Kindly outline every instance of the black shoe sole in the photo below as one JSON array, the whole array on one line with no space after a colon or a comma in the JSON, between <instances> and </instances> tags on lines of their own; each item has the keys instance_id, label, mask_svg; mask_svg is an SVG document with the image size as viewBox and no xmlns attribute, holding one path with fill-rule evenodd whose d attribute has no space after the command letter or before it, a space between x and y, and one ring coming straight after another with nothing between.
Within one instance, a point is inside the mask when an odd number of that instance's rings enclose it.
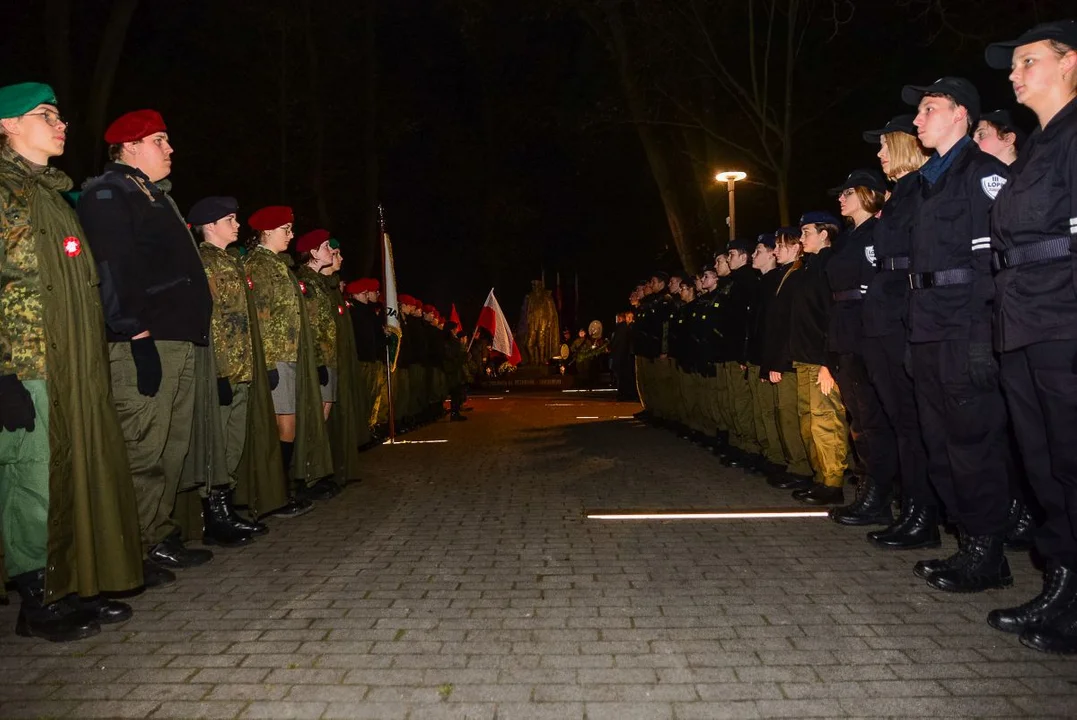
<instances>
[{"instance_id":1,"label":"black shoe sole","mask_svg":"<svg viewBox=\"0 0 1077 720\"><path fill-rule=\"evenodd\" d=\"M896 545L886 544L874 539L869 538L868 540L874 547L885 550L899 551L919 549L929 549L941 547L941 540L932 540L910 545Z\"/></svg>"},{"instance_id":2,"label":"black shoe sole","mask_svg":"<svg viewBox=\"0 0 1077 720\"><path fill-rule=\"evenodd\" d=\"M36 633L31 630L28 623L20 617L17 621L15 631L18 636L30 638L37 638L56 643L72 642L84 639L98 635L101 631L100 625L82 627L68 636L59 637Z\"/></svg>"},{"instance_id":3,"label":"black shoe sole","mask_svg":"<svg viewBox=\"0 0 1077 720\"><path fill-rule=\"evenodd\" d=\"M1013 583L1012 577L1002 579L997 582L975 587L958 587L937 583L938 578L934 574L927 579L927 583L930 587L944 592L948 592L956 594L970 594L982 592L989 590L1002 589L1008 589L1012 587Z\"/></svg>"}]
</instances>

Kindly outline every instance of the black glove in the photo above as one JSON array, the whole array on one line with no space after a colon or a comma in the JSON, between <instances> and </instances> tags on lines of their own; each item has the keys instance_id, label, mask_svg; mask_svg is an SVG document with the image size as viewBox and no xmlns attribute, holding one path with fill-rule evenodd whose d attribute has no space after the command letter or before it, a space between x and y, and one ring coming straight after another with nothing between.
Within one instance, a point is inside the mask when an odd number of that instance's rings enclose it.
<instances>
[{"instance_id":1,"label":"black glove","mask_svg":"<svg viewBox=\"0 0 1077 720\"><path fill-rule=\"evenodd\" d=\"M269 384L271 390L275 390L279 383L279 371L275 368L270 370L268 374Z\"/></svg>"},{"instance_id":2,"label":"black glove","mask_svg":"<svg viewBox=\"0 0 1077 720\"><path fill-rule=\"evenodd\" d=\"M325 365L317 367L317 372L320 386L327 386L329 382L329 374L328 369Z\"/></svg>"},{"instance_id":3,"label":"black glove","mask_svg":"<svg viewBox=\"0 0 1077 720\"><path fill-rule=\"evenodd\" d=\"M136 367L137 379L137 387L140 394L149 397L155 396L159 390L162 379L162 369L159 355L153 337L144 338L131 340L130 344L132 356Z\"/></svg>"},{"instance_id":4,"label":"black glove","mask_svg":"<svg viewBox=\"0 0 1077 720\"><path fill-rule=\"evenodd\" d=\"M231 406L233 399L233 392L229 377L217 377L217 386L219 402L219 406Z\"/></svg>"},{"instance_id":5,"label":"black glove","mask_svg":"<svg viewBox=\"0 0 1077 720\"><path fill-rule=\"evenodd\" d=\"M910 378L914 378L913 368L913 364L911 346L910 344L906 343L903 356L903 364L905 371Z\"/></svg>"},{"instance_id":6,"label":"black glove","mask_svg":"<svg viewBox=\"0 0 1077 720\"><path fill-rule=\"evenodd\" d=\"M30 393L14 374L0 376L0 426L3 430L12 431L23 429L32 433L36 427L34 421L36 414Z\"/></svg>"},{"instance_id":7,"label":"black glove","mask_svg":"<svg viewBox=\"0 0 1077 720\"><path fill-rule=\"evenodd\" d=\"M969 343L969 352L968 369L969 377L973 387L982 390L987 390L997 387L999 376L999 369L990 343Z\"/></svg>"}]
</instances>

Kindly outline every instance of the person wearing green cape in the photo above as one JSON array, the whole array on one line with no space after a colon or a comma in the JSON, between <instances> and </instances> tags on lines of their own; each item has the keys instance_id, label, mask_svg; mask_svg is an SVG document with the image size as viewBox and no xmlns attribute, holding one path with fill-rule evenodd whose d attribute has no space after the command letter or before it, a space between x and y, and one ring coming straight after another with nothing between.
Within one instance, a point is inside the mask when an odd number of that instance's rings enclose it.
<instances>
[{"instance_id":1,"label":"person wearing green cape","mask_svg":"<svg viewBox=\"0 0 1077 720\"><path fill-rule=\"evenodd\" d=\"M132 615L129 605L101 598L101 592L125 592L143 585L142 559L135 494L119 421L110 393L108 355L96 263L75 212L61 194L71 190L72 179L47 163L64 152L67 125L59 113L53 89L42 83L24 83L0 88L0 516L3 568L22 598L15 633L62 643L98 634L101 624L122 622Z\"/></svg>"},{"instance_id":2,"label":"person wearing green cape","mask_svg":"<svg viewBox=\"0 0 1077 720\"><path fill-rule=\"evenodd\" d=\"M312 507L312 488L333 473L333 460L324 421L315 346L303 298L310 290L291 270L292 261L286 252L292 238L293 210L285 206L270 206L255 212L247 222L257 233L257 244L246 257L245 265L253 290L264 354L264 361L275 412L283 466L288 478L295 481L293 500L276 514L288 517L304 513Z\"/></svg>"}]
</instances>

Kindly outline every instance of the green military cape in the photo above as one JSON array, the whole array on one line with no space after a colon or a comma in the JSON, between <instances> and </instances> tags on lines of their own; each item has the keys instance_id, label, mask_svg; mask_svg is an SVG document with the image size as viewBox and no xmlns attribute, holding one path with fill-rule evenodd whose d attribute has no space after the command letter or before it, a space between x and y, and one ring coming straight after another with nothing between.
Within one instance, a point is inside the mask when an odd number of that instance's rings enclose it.
<instances>
[{"instance_id":1,"label":"green military cape","mask_svg":"<svg viewBox=\"0 0 1077 720\"><path fill-rule=\"evenodd\" d=\"M255 518L265 515L287 504L289 499L288 484L283 472L281 451L268 376L265 370L265 359L257 310L252 289L248 287L246 294L252 350L252 379L249 386L246 441L237 473L238 477L234 496L236 505L246 506L251 516Z\"/></svg>"},{"instance_id":2,"label":"green military cape","mask_svg":"<svg viewBox=\"0 0 1077 720\"><path fill-rule=\"evenodd\" d=\"M337 334L336 353L338 376L337 399L331 410L328 422L328 430L333 451L336 479L340 484L360 478L360 458L359 447L370 442L369 418L373 400L367 397L360 382L356 342L348 306L339 288L339 277L335 275L324 276L329 296L339 309L335 317Z\"/></svg>"},{"instance_id":3,"label":"green military cape","mask_svg":"<svg viewBox=\"0 0 1077 720\"><path fill-rule=\"evenodd\" d=\"M293 279L300 319L300 331L296 372L296 434L291 474L292 478L306 481L311 486L318 480L332 474L334 465L322 404L317 368L317 355L304 297L294 273L290 273ZM291 257L278 255L278 259L292 267Z\"/></svg>"},{"instance_id":4,"label":"green military cape","mask_svg":"<svg viewBox=\"0 0 1077 720\"><path fill-rule=\"evenodd\" d=\"M120 592L142 586L142 551L136 502L123 436L111 394L108 351L95 262L75 212L58 193L72 188L71 179L54 168L37 174L8 148L0 156L0 184L20 184L28 199L29 214L38 241L36 247L42 287L57 287L60 291L42 294L43 317L50 349L45 358L50 409L49 436L50 457L47 562L45 578L45 603L51 603L71 593L92 597L103 591ZM79 238L81 245L78 255L66 256L62 245L67 237Z\"/></svg>"}]
</instances>

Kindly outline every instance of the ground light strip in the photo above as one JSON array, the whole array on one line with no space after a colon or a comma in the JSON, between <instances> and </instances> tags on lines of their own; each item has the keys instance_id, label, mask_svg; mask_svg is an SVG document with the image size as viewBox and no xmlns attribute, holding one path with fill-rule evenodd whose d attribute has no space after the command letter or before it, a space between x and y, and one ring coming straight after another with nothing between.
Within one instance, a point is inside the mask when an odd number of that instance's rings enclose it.
<instances>
[{"instance_id":1,"label":"ground light strip","mask_svg":"<svg viewBox=\"0 0 1077 720\"><path fill-rule=\"evenodd\" d=\"M746 510L742 511L727 511L719 512L697 511L589 511L585 513L586 519L607 520L704 520L753 519L777 519L827 517L829 513L825 510L812 511L796 510Z\"/></svg>"},{"instance_id":2,"label":"ground light strip","mask_svg":"<svg viewBox=\"0 0 1077 720\"><path fill-rule=\"evenodd\" d=\"M447 443L448 439L437 439L433 440L387 440L382 444L389 445L416 444L434 444Z\"/></svg>"},{"instance_id":3,"label":"ground light strip","mask_svg":"<svg viewBox=\"0 0 1077 720\"><path fill-rule=\"evenodd\" d=\"M561 391L564 393L577 393L600 392L616 392L617 388L600 388L596 389L567 389Z\"/></svg>"}]
</instances>

